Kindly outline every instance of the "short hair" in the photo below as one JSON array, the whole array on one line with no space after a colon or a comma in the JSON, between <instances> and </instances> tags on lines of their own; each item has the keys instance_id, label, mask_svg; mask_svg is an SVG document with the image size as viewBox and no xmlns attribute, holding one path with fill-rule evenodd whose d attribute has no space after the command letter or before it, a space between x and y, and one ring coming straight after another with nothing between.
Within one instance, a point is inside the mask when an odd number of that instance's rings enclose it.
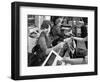
<instances>
[{"instance_id":1,"label":"short hair","mask_svg":"<svg viewBox=\"0 0 100 82\"><path fill-rule=\"evenodd\" d=\"M58 18L62 18L62 16L53 16L52 15L51 20L54 24L55 25L59 24L58 23L57 19L58 21Z\"/></svg>"},{"instance_id":2,"label":"short hair","mask_svg":"<svg viewBox=\"0 0 100 82\"><path fill-rule=\"evenodd\" d=\"M55 25L56 25L60 23L61 22L62 22L60 18L58 18L57 20L56 18Z\"/></svg>"}]
</instances>

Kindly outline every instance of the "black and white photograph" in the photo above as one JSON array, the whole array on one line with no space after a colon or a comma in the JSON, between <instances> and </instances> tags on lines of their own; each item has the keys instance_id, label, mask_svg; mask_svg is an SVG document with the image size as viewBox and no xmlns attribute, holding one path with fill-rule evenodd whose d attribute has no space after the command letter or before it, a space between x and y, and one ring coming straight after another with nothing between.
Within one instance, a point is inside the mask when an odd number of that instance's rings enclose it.
<instances>
[{"instance_id":1,"label":"black and white photograph","mask_svg":"<svg viewBox=\"0 0 100 82\"><path fill-rule=\"evenodd\" d=\"M27 41L28 42L27 46L28 52L28 65L29 67L40 66L63 66L83 64L88 64L88 30L87 32L88 26L88 17L79 17L61 16L54 16L38 15L34 15L30 14L32 15L27 15L27 30L28 34Z\"/></svg>"},{"instance_id":2,"label":"black and white photograph","mask_svg":"<svg viewBox=\"0 0 100 82\"><path fill-rule=\"evenodd\" d=\"M82 76L93 75L97 75L97 7L87 6L70 5L50 4L21 2L13 2L12 5L12 55L12 59L11 57L12 63L11 62L12 68L12 76L11 74L12 79L20 80L21 79L29 79L50 78L63 77Z\"/></svg>"}]
</instances>

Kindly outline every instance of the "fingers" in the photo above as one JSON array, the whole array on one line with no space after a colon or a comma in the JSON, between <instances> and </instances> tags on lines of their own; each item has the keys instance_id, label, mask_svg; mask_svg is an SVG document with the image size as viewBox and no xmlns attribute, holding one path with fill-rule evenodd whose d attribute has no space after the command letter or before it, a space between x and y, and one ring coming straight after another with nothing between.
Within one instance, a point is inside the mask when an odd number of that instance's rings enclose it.
<instances>
[{"instance_id":1,"label":"fingers","mask_svg":"<svg viewBox=\"0 0 100 82\"><path fill-rule=\"evenodd\" d=\"M64 42L61 42L58 44L60 48L63 48Z\"/></svg>"},{"instance_id":2,"label":"fingers","mask_svg":"<svg viewBox=\"0 0 100 82\"><path fill-rule=\"evenodd\" d=\"M67 41L71 40L71 38L67 38L63 40L65 41L63 42L69 42Z\"/></svg>"}]
</instances>

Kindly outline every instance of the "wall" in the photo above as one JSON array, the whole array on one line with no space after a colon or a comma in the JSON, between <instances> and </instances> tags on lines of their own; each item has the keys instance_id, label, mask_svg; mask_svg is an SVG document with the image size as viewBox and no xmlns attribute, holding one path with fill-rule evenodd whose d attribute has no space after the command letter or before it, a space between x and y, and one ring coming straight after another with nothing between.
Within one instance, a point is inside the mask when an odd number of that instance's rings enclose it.
<instances>
[{"instance_id":1,"label":"wall","mask_svg":"<svg viewBox=\"0 0 100 82\"><path fill-rule=\"evenodd\" d=\"M1 0L0 3L0 11L1 9L0 14L0 38L1 36L0 41L0 82L12 82L14 81L10 79L11 65L11 2L13 2L13 0ZM99 9L100 10L100 0L19 0L22 1L34 2L49 3L64 4L80 5L96 6L98 6L98 11ZM99 82L100 75L96 76L91 76L77 77L73 77L59 78L47 79L31 80L28 81L28 80L25 81L27 82L31 81L30 82L36 81L34 82L41 82L39 81L48 82L46 81L51 82L53 81L58 82L81 82L79 81L83 82L92 81ZM100 14L98 17L98 23L100 20ZM100 48L100 43L98 44L98 48ZM100 37L99 39L98 37L98 42L100 42ZM98 55L98 58L100 58L100 55ZM97 31L100 31L100 29L100 28L97 29L99 30ZM100 36L100 32L99 32L98 36L99 34ZM100 50L99 53L97 54L100 54ZM99 15L100 11L98 13ZM99 26L97 27L99 27L100 25L99 23ZM100 60L98 61L99 63L100 61ZM100 64L99 67L100 69ZM100 71L99 72L100 74Z\"/></svg>"}]
</instances>

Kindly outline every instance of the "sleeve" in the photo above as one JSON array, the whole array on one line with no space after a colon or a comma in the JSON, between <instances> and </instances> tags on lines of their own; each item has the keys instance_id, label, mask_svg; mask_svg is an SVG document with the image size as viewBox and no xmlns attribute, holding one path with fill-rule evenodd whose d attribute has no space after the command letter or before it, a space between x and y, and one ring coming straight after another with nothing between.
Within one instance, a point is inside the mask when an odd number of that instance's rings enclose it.
<instances>
[{"instance_id":1,"label":"sleeve","mask_svg":"<svg viewBox=\"0 0 100 82\"><path fill-rule=\"evenodd\" d=\"M45 54L47 47L45 37L41 36L39 39L39 44L41 49Z\"/></svg>"}]
</instances>

